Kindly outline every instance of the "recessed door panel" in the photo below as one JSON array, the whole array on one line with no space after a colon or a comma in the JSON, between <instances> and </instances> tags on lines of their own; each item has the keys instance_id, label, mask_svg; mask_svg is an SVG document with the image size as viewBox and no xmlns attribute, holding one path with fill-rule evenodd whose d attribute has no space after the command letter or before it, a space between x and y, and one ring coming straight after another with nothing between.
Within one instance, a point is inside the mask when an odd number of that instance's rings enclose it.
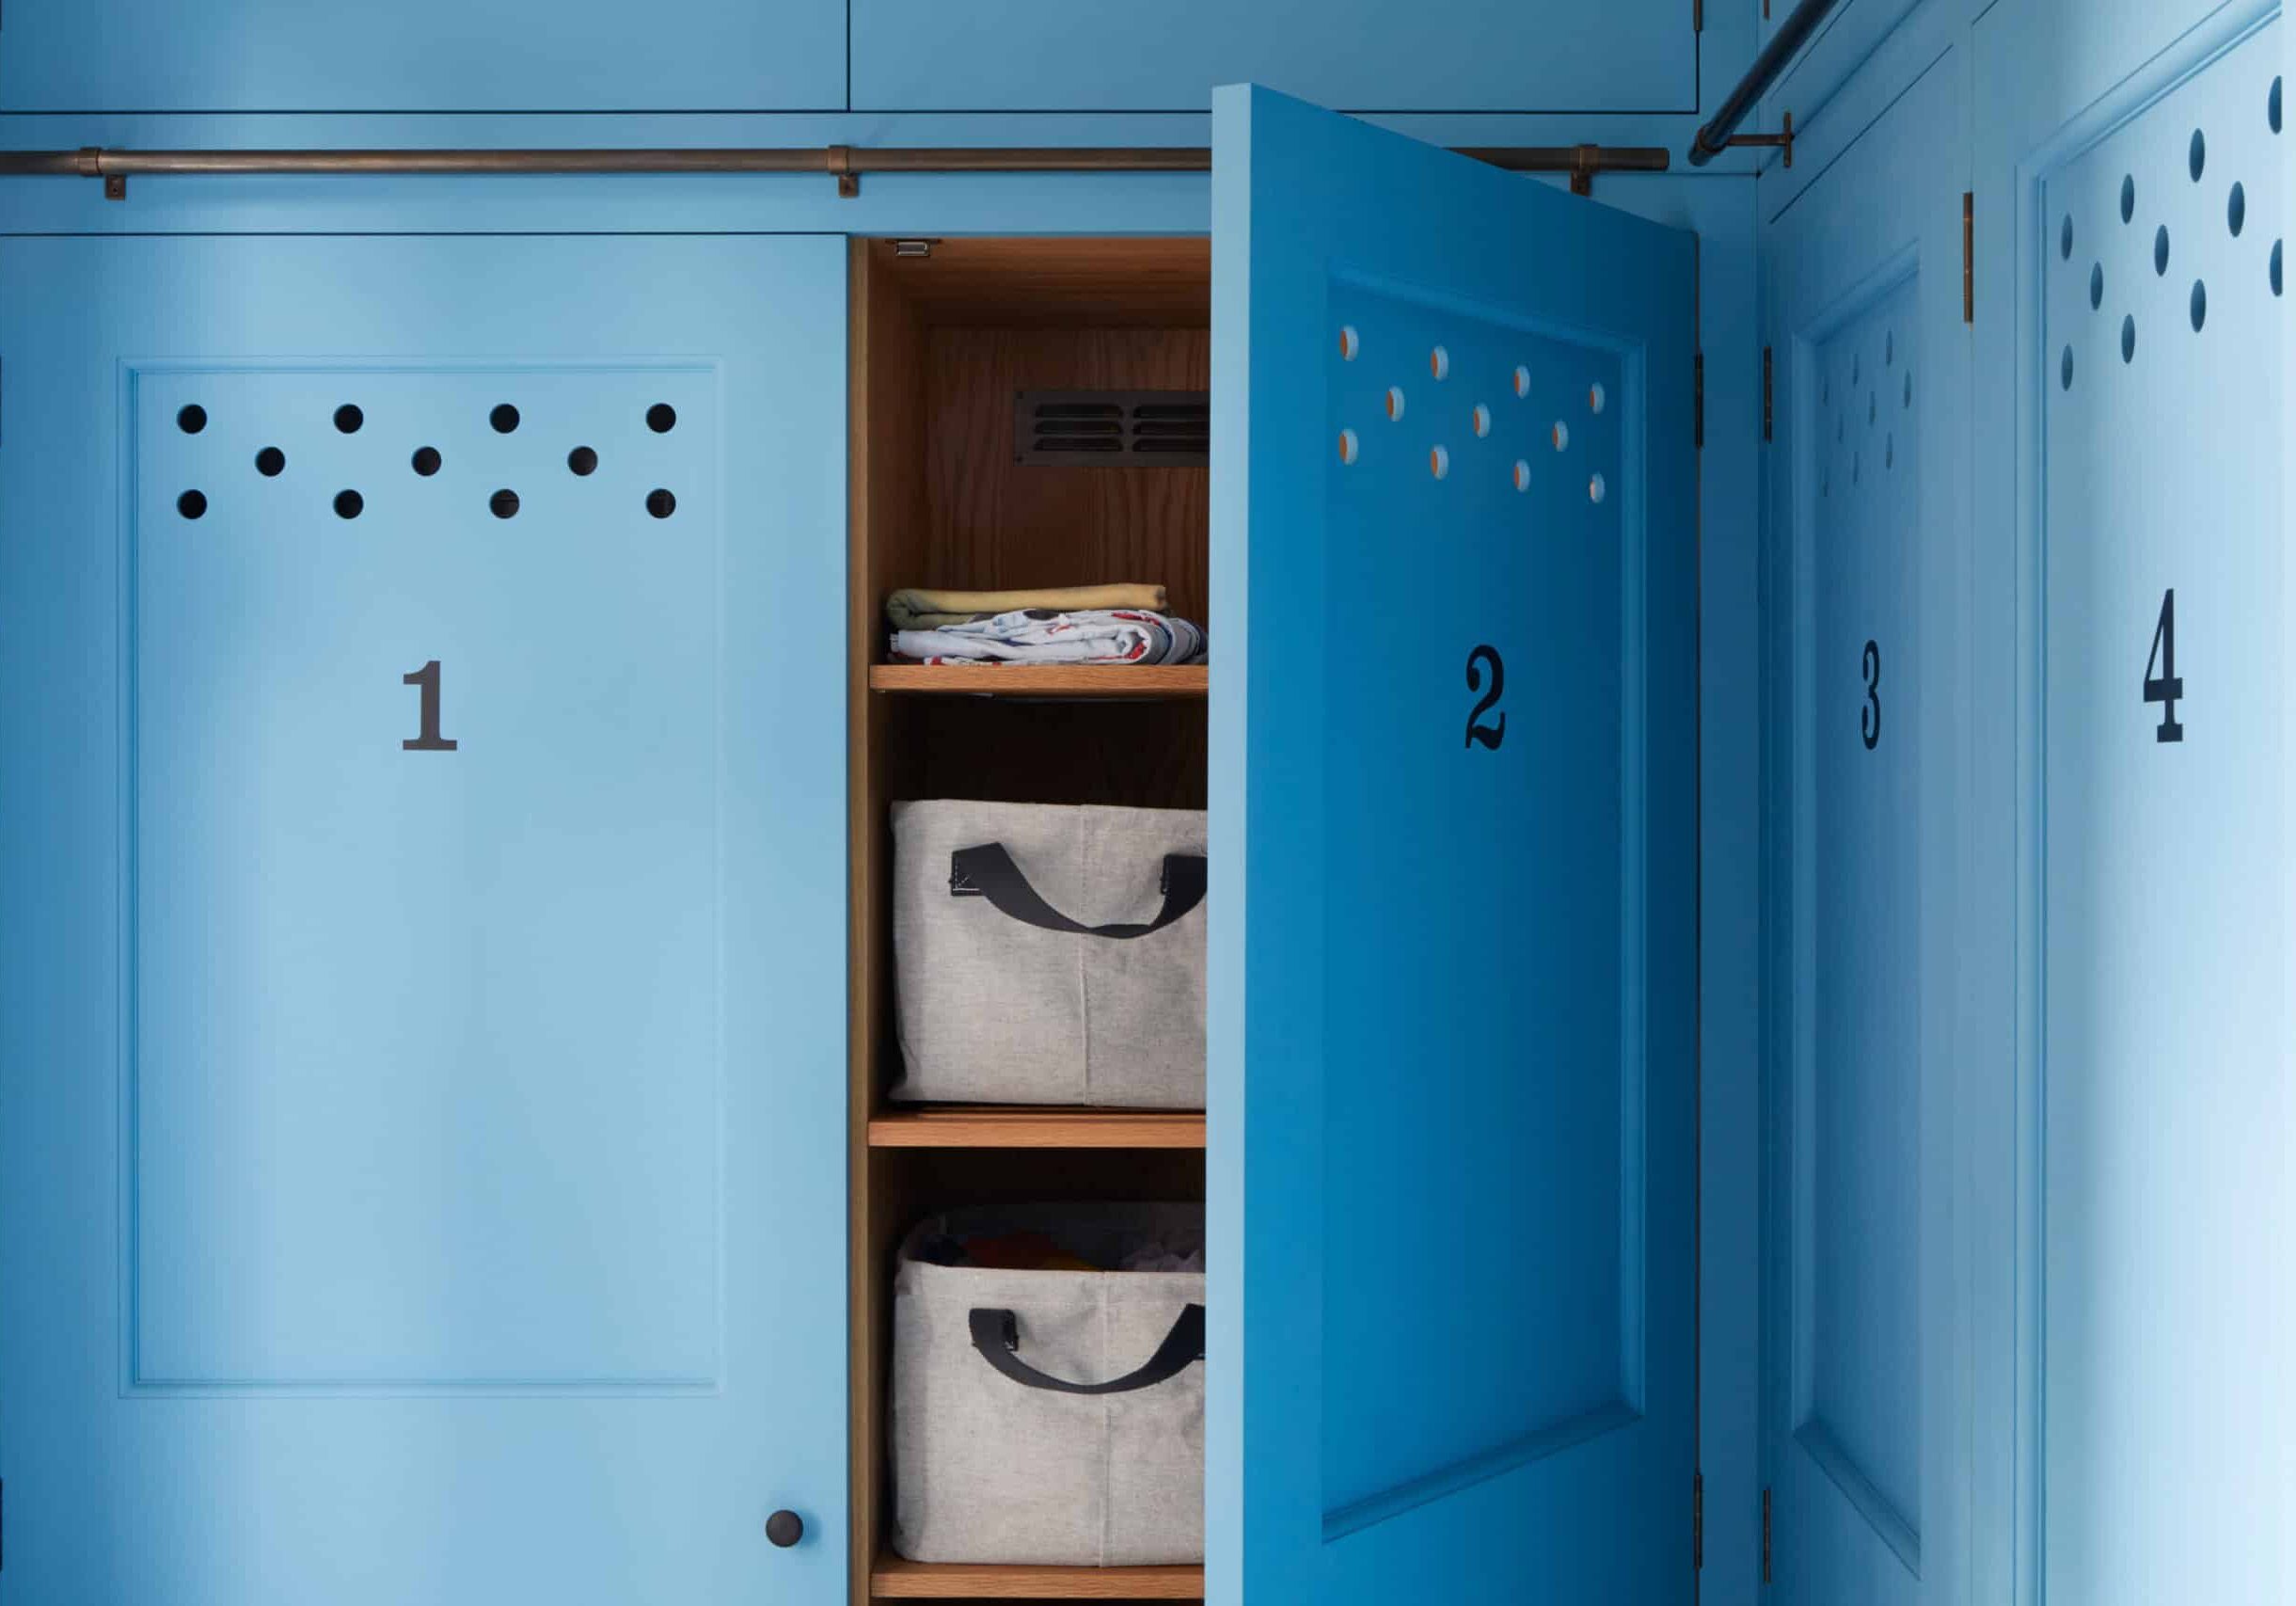
<instances>
[{"instance_id":1,"label":"recessed door panel","mask_svg":"<svg viewBox=\"0 0 2296 1606\"><path fill-rule=\"evenodd\" d=\"M1957 566L1965 560L1963 413L1968 336L1959 312L1958 60L1948 51L1768 223L1765 244L1778 421L1766 612L1772 691L1768 767L1773 852L1766 873L1769 1052L1765 1076L1763 1439L1770 1579L1793 1601L1910 1602L1953 1562L1955 1492L1966 1478L1966 1450L1953 1424L1968 1398L1954 1365L1970 1310L1956 1282L1952 953L1956 896Z\"/></svg>"},{"instance_id":2,"label":"recessed door panel","mask_svg":"<svg viewBox=\"0 0 2296 1606\"><path fill-rule=\"evenodd\" d=\"M124 1137L135 1160L128 1258L135 1385L712 1386L719 1381L720 979L719 389L715 365L599 368L204 367L137 362L124 374L133 435L124 556L134 602L125 806L133 811L133 1037Z\"/></svg>"},{"instance_id":3,"label":"recessed door panel","mask_svg":"<svg viewBox=\"0 0 2296 1606\"><path fill-rule=\"evenodd\" d=\"M843 927L844 710L817 673L843 646L842 437L844 252L833 240L245 238L18 240L0 258L7 389L0 467L4 779L0 1123L0 1367L10 1588L42 1599L195 1602L838 1599L845 1589ZM807 1526L796 1550L768 1544L763 1519L786 1507Z\"/></svg>"}]
</instances>

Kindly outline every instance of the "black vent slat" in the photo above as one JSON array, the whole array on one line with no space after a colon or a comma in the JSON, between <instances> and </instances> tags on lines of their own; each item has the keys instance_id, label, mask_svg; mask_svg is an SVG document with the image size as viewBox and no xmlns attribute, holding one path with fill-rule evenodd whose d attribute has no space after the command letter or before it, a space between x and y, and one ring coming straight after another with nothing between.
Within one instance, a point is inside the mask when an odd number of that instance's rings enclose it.
<instances>
[{"instance_id":1,"label":"black vent slat","mask_svg":"<svg viewBox=\"0 0 2296 1606\"><path fill-rule=\"evenodd\" d=\"M1209 396L1200 390L1026 390L1016 393L1015 415L1016 461L1023 465L1067 464L1070 466L1120 467L1132 464L1163 468L1207 464L1209 460Z\"/></svg>"}]
</instances>

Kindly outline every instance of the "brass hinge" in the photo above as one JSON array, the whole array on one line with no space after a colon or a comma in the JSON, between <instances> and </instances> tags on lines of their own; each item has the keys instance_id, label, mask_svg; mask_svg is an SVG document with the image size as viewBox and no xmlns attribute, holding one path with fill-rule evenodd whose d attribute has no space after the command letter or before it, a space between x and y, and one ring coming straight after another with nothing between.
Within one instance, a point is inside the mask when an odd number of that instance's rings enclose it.
<instances>
[{"instance_id":1,"label":"brass hinge","mask_svg":"<svg viewBox=\"0 0 2296 1606\"><path fill-rule=\"evenodd\" d=\"M1702 449L1704 442L1705 404L1704 390L1704 359L1702 352L1694 354L1693 365L1694 369L1693 426L1694 447Z\"/></svg>"},{"instance_id":2,"label":"brass hinge","mask_svg":"<svg viewBox=\"0 0 2296 1606\"><path fill-rule=\"evenodd\" d=\"M1763 351L1762 365L1762 438L1766 443L1774 438L1774 368L1772 348L1766 345Z\"/></svg>"},{"instance_id":3,"label":"brass hinge","mask_svg":"<svg viewBox=\"0 0 2296 1606\"><path fill-rule=\"evenodd\" d=\"M1965 191L1962 199L1962 246L1963 266L1962 305L1964 323L1973 326L1973 195Z\"/></svg>"},{"instance_id":4,"label":"brass hinge","mask_svg":"<svg viewBox=\"0 0 2296 1606\"><path fill-rule=\"evenodd\" d=\"M1702 32L1703 21L1703 0L1692 0L1693 19L1693 27L1694 33Z\"/></svg>"},{"instance_id":5,"label":"brass hinge","mask_svg":"<svg viewBox=\"0 0 2296 1606\"><path fill-rule=\"evenodd\" d=\"M1772 1556L1772 1491L1766 1487L1762 1493L1761 1579L1762 1584L1768 1585L1773 1582Z\"/></svg>"},{"instance_id":6,"label":"brass hinge","mask_svg":"<svg viewBox=\"0 0 2296 1606\"><path fill-rule=\"evenodd\" d=\"M1702 1472L1694 1474L1693 1511L1693 1554L1694 1569L1702 1569L1703 1563L1703 1488Z\"/></svg>"}]
</instances>

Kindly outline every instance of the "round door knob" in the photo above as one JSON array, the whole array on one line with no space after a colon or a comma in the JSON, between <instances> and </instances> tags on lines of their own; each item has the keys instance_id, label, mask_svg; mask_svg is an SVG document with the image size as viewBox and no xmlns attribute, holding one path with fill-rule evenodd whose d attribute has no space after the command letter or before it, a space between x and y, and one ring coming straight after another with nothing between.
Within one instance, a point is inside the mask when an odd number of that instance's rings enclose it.
<instances>
[{"instance_id":1,"label":"round door knob","mask_svg":"<svg viewBox=\"0 0 2296 1606\"><path fill-rule=\"evenodd\" d=\"M766 1523L766 1534L771 1544L781 1548L794 1547L801 1539L804 1530L802 1519L794 1512L787 1510L778 1510L769 1516Z\"/></svg>"}]
</instances>

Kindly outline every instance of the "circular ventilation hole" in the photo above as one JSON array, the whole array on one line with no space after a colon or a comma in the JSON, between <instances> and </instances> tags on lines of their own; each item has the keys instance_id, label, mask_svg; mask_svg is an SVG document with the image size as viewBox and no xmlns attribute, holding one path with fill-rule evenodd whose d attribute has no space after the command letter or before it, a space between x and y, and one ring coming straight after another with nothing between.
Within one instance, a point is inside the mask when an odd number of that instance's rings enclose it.
<instances>
[{"instance_id":1,"label":"circular ventilation hole","mask_svg":"<svg viewBox=\"0 0 2296 1606\"><path fill-rule=\"evenodd\" d=\"M443 458L435 448L425 446L417 450L412 455L411 466L418 475L425 477L435 475L442 466Z\"/></svg>"},{"instance_id":2,"label":"circular ventilation hole","mask_svg":"<svg viewBox=\"0 0 2296 1606\"><path fill-rule=\"evenodd\" d=\"M208 418L205 409L198 404L190 404L181 408L176 416L180 430L188 435L197 435L206 427Z\"/></svg>"},{"instance_id":3,"label":"circular ventilation hole","mask_svg":"<svg viewBox=\"0 0 2296 1606\"><path fill-rule=\"evenodd\" d=\"M333 501L333 507L338 517L347 520L357 518L363 510L363 497L356 490L345 489L338 493Z\"/></svg>"},{"instance_id":4,"label":"circular ventilation hole","mask_svg":"<svg viewBox=\"0 0 2296 1606\"><path fill-rule=\"evenodd\" d=\"M2060 367L2061 387L2068 391L2072 382L2074 367L2073 354L2068 343L2063 350Z\"/></svg>"},{"instance_id":5,"label":"circular ventilation hole","mask_svg":"<svg viewBox=\"0 0 2296 1606\"><path fill-rule=\"evenodd\" d=\"M2125 315L2120 335L2120 348L2125 363L2132 362L2136 338L2136 328L2132 315Z\"/></svg>"},{"instance_id":6,"label":"circular ventilation hole","mask_svg":"<svg viewBox=\"0 0 2296 1606\"><path fill-rule=\"evenodd\" d=\"M2205 168L2206 157L2206 144L2202 131L2195 128L2191 137L2188 154L2188 169L2192 180L2196 183L2201 179Z\"/></svg>"},{"instance_id":7,"label":"circular ventilation hole","mask_svg":"<svg viewBox=\"0 0 2296 1606\"><path fill-rule=\"evenodd\" d=\"M1569 440L1569 431L1566 423L1559 420L1554 422L1551 432L1551 438L1555 450L1559 452L1566 450Z\"/></svg>"},{"instance_id":8,"label":"circular ventilation hole","mask_svg":"<svg viewBox=\"0 0 2296 1606\"><path fill-rule=\"evenodd\" d=\"M1844 421L1841 416L1837 415L1836 439L1839 444L1844 438Z\"/></svg>"},{"instance_id":9,"label":"circular ventilation hole","mask_svg":"<svg viewBox=\"0 0 2296 1606\"><path fill-rule=\"evenodd\" d=\"M498 405L490 410L489 419L490 425L497 433L506 435L516 431L520 421L520 413L515 405L506 403Z\"/></svg>"},{"instance_id":10,"label":"circular ventilation hole","mask_svg":"<svg viewBox=\"0 0 2296 1606\"><path fill-rule=\"evenodd\" d=\"M2067 212L2062 219L2060 233L2060 246L2061 256L2069 261L2072 250L2074 235L2072 219Z\"/></svg>"},{"instance_id":11,"label":"circular ventilation hole","mask_svg":"<svg viewBox=\"0 0 2296 1606\"><path fill-rule=\"evenodd\" d=\"M1344 427L1339 433L1339 456L1343 465L1352 465L1356 462L1359 453L1359 442L1355 431Z\"/></svg>"},{"instance_id":12,"label":"circular ventilation hole","mask_svg":"<svg viewBox=\"0 0 2296 1606\"><path fill-rule=\"evenodd\" d=\"M519 512L520 501L514 489L502 488L493 493L489 500L489 509L498 519L510 519Z\"/></svg>"},{"instance_id":13,"label":"circular ventilation hole","mask_svg":"<svg viewBox=\"0 0 2296 1606\"><path fill-rule=\"evenodd\" d=\"M650 406L646 414L646 422L650 430L657 434L666 434L675 426L677 416L673 407L665 403L657 403Z\"/></svg>"},{"instance_id":14,"label":"circular ventilation hole","mask_svg":"<svg viewBox=\"0 0 2296 1606\"><path fill-rule=\"evenodd\" d=\"M2269 279L2272 292L2275 296L2281 295L2283 288L2282 242L2275 239L2269 261Z\"/></svg>"},{"instance_id":15,"label":"circular ventilation hole","mask_svg":"<svg viewBox=\"0 0 2296 1606\"><path fill-rule=\"evenodd\" d=\"M2235 238L2241 234L2245 219L2245 200L2243 184L2237 181L2232 185L2228 195L2226 219L2229 231Z\"/></svg>"},{"instance_id":16,"label":"circular ventilation hole","mask_svg":"<svg viewBox=\"0 0 2296 1606\"><path fill-rule=\"evenodd\" d=\"M1875 393L1869 391L1869 405L1868 415L1870 427L1876 423L1877 417L1877 398Z\"/></svg>"},{"instance_id":17,"label":"circular ventilation hole","mask_svg":"<svg viewBox=\"0 0 2296 1606\"><path fill-rule=\"evenodd\" d=\"M1521 458L1513 462L1512 473L1513 486L1519 492L1528 492L1531 480L1531 471L1528 463Z\"/></svg>"},{"instance_id":18,"label":"circular ventilation hole","mask_svg":"<svg viewBox=\"0 0 2296 1606\"><path fill-rule=\"evenodd\" d=\"M569 453L567 461L569 469L577 476L587 477L596 469L599 460L597 453L592 447L578 446Z\"/></svg>"},{"instance_id":19,"label":"circular ventilation hole","mask_svg":"<svg viewBox=\"0 0 2296 1606\"><path fill-rule=\"evenodd\" d=\"M2207 295L2204 281L2195 278L2189 298L2189 308L2191 326L2195 332L2200 332L2205 323L2207 312Z\"/></svg>"},{"instance_id":20,"label":"circular ventilation hole","mask_svg":"<svg viewBox=\"0 0 2296 1606\"><path fill-rule=\"evenodd\" d=\"M1431 351L1430 361L1431 374L1438 381L1448 378L1450 363L1447 348L1439 344Z\"/></svg>"},{"instance_id":21,"label":"circular ventilation hole","mask_svg":"<svg viewBox=\"0 0 2296 1606\"><path fill-rule=\"evenodd\" d=\"M177 509L183 518L193 520L200 518L207 510L208 502L203 493L197 489L190 489L182 493L177 500Z\"/></svg>"},{"instance_id":22,"label":"circular ventilation hole","mask_svg":"<svg viewBox=\"0 0 2296 1606\"><path fill-rule=\"evenodd\" d=\"M2162 224L2156 231L2153 256L2157 275L2164 276L2170 256L2170 244L2168 231Z\"/></svg>"},{"instance_id":23,"label":"circular ventilation hole","mask_svg":"<svg viewBox=\"0 0 2296 1606\"><path fill-rule=\"evenodd\" d=\"M2132 176L2125 174L2120 190L2120 216L2125 225L2132 220L2135 204L2135 188Z\"/></svg>"},{"instance_id":24,"label":"circular ventilation hole","mask_svg":"<svg viewBox=\"0 0 2296 1606\"><path fill-rule=\"evenodd\" d=\"M1821 391L1821 405L1829 404L1830 398L1830 380L1829 376L1822 381Z\"/></svg>"},{"instance_id":25,"label":"circular ventilation hole","mask_svg":"<svg viewBox=\"0 0 2296 1606\"><path fill-rule=\"evenodd\" d=\"M2276 135L2282 131L2282 113L2281 103L2282 78L2276 74L2269 89L2267 109L2269 128Z\"/></svg>"},{"instance_id":26,"label":"circular ventilation hole","mask_svg":"<svg viewBox=\"0 0 2296 1606\"><path fill-rule=\"evenodd\" d=\"M1604 412L1607 405L1607 392L1605 388L1600 382L1591 384L1588 394L1590 412L1598 415Z\"/></svg>"},{"instance_id":27,"label":"circular ventilation hole","mask_svg":"<svg viewBox=\"0 0 2296 1606\"><path fill-rule=\"evenodd\" d=\"M1360 343L1358 331L1352 326L1343 326L1339 332L1339 348L1343 360L1352 361L1358 356Z\"/></svg>"},{"instance_id":28,"label":"circular ventilation hole","mask_svg":"<svg viewBox=\"0 0 2296 1606\"><path fill-rule=\"evenodd\" d=\"M1861 480L1861 454L1853 453L1853 485L1859 484Z\"/></svg>"},{"instance_id":29,"label":"circular ventilation hole","mask_svg":"<svg viewBox=\"0 0 2296 1606\"><path fill-rule=\"evenodd\" d=\"M1529 376L1527 367L1518 365L1514 368L1512 375L1514 392L1519 398L1527 396L1529 387Z\"/></svg>"},{"instance_id":30,"label":"circular ventilation hole","mask_svg":"<svg viewBox=\"0 0 2296 1606\"><path fill-rule=\"evenodd\" d=\"M276 477L283 471L286 465L285 453L277 447L266 447L260 451L255 459L255 466L259 473L264 477Z\"/></svg>"},{"instance_id":31,"label":"circular ventilation hole","mask_svg":"<svg viewBox=\"0 0 2296 1606\"><path fill-rule=\"evenodd\" d=\"M1893 433L1885 437L1885 469L1893 469L1894 454L1893 446Z\"/></svg>"},{"instance_id":32,"label":"circular ventilation hole","mask_svg":"<svg viewBox=\"0 0 2296 1606\"><path fill-rule=\"evenodd\" d=\"M1605 477L1598 472L1591 476L1588 485L1588 492L1591 502L1598 504L1605 501L1607 494L1607 485Z\"/></svg>"},{"instance_id":33,"label":"circular ventilation hole","mask_svg":"<svg viewBox=\"0 0 2296 1606\"><path fill-rule=\"evenodd\" d=\"M1893 331L1890 331L1885 334L1885 366L1893 365L1894 350Z\"/></svg>"},{"instance_id":34,"label":"circular ventilation hole","mask_svg":"<svg viewBox=\"0 0 2296 1606\"><path fill-rule=\"evenodd\" d=\"M1853 354L1849 378L1853 388L1859 382L1861 370L1860 360L1857 356Z\"/></svg>"},{"instance_id":35,"label":"circular ventilation hole","mask_svg":"<svg viewBox=\"0 0 2296 1606\"><path fill-rule=\"evenodd\" d=\"M1479 403L1471 409L1471 421L1474 435L1479 437L1487 437L1490 429L1491 418L1490 410L1487 405Z\"/></svg>"},{"instance_id":36,"label":"circular ventilation hole","mask_svg":"<svg viewBox=\"0 0 2296 1606\"><path fill-rule=\"evenodd\" d=\"M334 410L333 422L338 432L348 435L356 433L363 426L363 412L356 405L343 404Z\"/></svg>"},{"instance_id":37,"label":"circular ventilation hole","mask_svg":"<svg viewBox=\"0 0 2296 1606\"><path fill-rule=\"evenodd\" d=\"M2103 288L2103 277L2100 263L2093 263L2089 288L2089 296L2093 310L2100 309Z\"/></svg>"},{"instance_id":38,"label":"circular ventilation hole","mask_svg":"<svg viewBox=\"0 0 2296 1606\"><path fill-rule=\"evenodd\" d=\"M657 488L649 493L645 501L646 510L653 517L658 519L668 518L675 511L676 501L672 492L663 488Z\"/></svg>"},{"instance_id":39,"label":"circular ventilation hole","mask_svg":"<svg viewBox=\"0 0 2296 1606\"><path fill-rule=\"evenodd\" d=\"M1909 408L1911 398L1911 379L1909 370L1904 377L1903 386L1902 405Z\"/></svg>"},{"instance_id":40,"label":"circular ventilation hole","mask_svg":"<svg viewBox=\"0 0 2296 1606\"><path fill-rule=\"evenodd\" d=\"M1405 408L1405 398L1401 387L1391 387L1387 389L1386 395L1386 415L1391 421L1398 421L1403 416Z\"/></svg>"},{"instance_id":41,"label":"circular ventilation hole","mask_svg":"<svg viewBox=\"0 0 2296 1606\"><path fill-rule=\"evenodd\" d=\"M1429 463L1432 476L1439 480L1447 477L1449 465L1449 460L1447 449L1439 444L1431 449L1429 455Z\"/></svg>"}]
</instances>

